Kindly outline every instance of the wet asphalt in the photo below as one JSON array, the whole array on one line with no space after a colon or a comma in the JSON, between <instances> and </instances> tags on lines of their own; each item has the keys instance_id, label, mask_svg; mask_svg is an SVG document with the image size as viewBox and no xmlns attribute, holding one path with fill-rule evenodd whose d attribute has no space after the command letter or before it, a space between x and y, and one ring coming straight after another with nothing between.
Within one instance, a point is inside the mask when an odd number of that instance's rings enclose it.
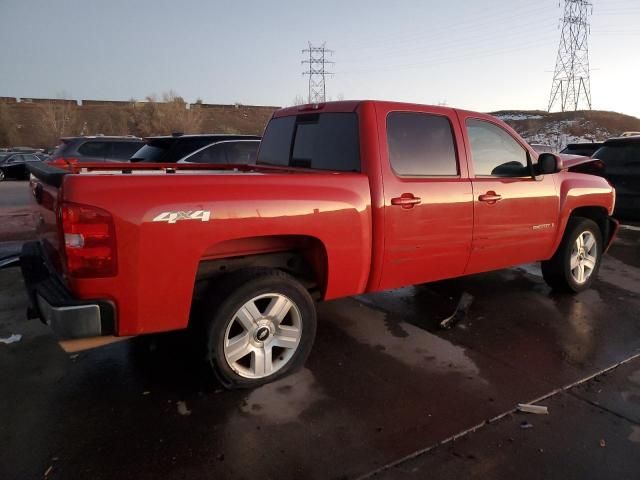
<instances>
[{"instance_id":1,"label":"wet asphalt","mask_svg":"<svg viewBox=\"0 0 640 480\"><path fill-rule=\"evenodd\" d=\"M317 340L307 365L295 374L252 391L224 391L208 375L181 332L136 338L71 356L63 352L45 325L24 319L26 300L18 268L0 270L0 339L19 333L23 339L10 345L0 344L0 479L44 478L291 479L406 478L638 478L640 471L640 358L640 239L640 227L625 228L604 262L595 288L575 296L556 295L548 289L535 265L320 304ZM515 405L543 398L551 413L547 416L513 413ZM448 330L439 325L450 318Z\"/></svg>"}]
</instances>

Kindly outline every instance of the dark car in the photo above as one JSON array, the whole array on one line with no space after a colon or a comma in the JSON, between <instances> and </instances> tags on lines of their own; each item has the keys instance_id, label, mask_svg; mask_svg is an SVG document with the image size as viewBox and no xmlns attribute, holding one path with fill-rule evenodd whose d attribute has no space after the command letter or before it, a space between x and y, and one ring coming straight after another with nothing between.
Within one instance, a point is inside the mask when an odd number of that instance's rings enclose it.
<instances>
[{"instance_id":1,"label":"dark car","mask_svg":"<svg viewBox=\"0 0 640 480\"><path fill-rule=\"evenodd\" d=\"M60 143L49 157L48 161L62 161L63 159L71 161L86 162L128 161L130 157L144 145L144 140L138 137L122 136L82 136L80 137L70 137L62 138Z\"/></svg>"},{"instance_id":2,"label":"dark car","mask_svg":"<svg viewBox=\"0 0 640 480\"><path fill-rule=\"evenodd\" d=\"M593 158L601 160L604 164L604 176L616 188L616 204L615 213L619 216L629 218L640 218L640 137L626 137L606 140L602 147L593 154Z\"/></svg>"},{"instance_id":3,"label":"dark car","mask_svg":"<svg viewBox=\"0 0 640 480\"><path fill-rule=\"evenodd\" d=\"M190 154L178 161L178 163L198 163L221 164L255 164L260 143L260 140L246 140L226 140L213 143L202 148Z\"/></svg>"},{"instance_id":4,"label":"dark car","mask_svg":"<svg viewBox=\"0 0 640 480\"><path fill-rule=\"evenodd\" d=\"M0 181L3 181L9 178L20 179L28 179L29 175L29 171L27 167L27 163L37 162L41 161L35 154L18 152L0 152Z\"/></svg>"},{"instance_id":5,"label":"dark car","mask_svg":"<svg viewBox=\"0 0 640 480\"><path fill-rule=\"evenodd\" d=\"M200 134L196 135L179 135L150 137L146 139L146 144L130 158L132 162L175 163L181 160L190 154L204 147L212 145L219 142L245 140L260 140L261 136L243 135L211 134Z\"/></svg>"},{"instance_id":6,"label":"dark car","mask_svg":"<svg viewBox=\"0 0 640 480\"><path fill-rule=\"evenodd\" d=\"M591 156L604 144L600 143L573 143L568 145L559 153L566 154L576 155L583 156Z\"/></svg>"}]
</instances>

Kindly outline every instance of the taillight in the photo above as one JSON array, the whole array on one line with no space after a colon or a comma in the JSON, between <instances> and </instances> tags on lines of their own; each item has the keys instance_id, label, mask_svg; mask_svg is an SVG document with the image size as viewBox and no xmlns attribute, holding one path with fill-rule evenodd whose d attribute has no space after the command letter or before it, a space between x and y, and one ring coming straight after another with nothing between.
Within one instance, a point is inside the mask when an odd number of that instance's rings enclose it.
<instances>
[{"instance_id":1,"label":"taillight","mask_svg":"<svg viewBox=\"0 0 640 480\"><path fill-rule=\"evenodd\" d=\"M62 167L75 165L79 162L77 158L67 157L60 157L53 160L51 160L47 161L48 164L56 166L62 166Z\"/></svg>"},{"instance_id":2,"label":"taillight","mask_svg":"<svg viewBox=\"0 0 640 480\"><path fill-rule=\"evenodd\" d=\"M63 203L60 213L64 238L67 271L70 276L81 278L109 277L117 274L117 266L115 232L112 215L108 212L96 207L71 203Z\"/></svg>"}]
</instances>

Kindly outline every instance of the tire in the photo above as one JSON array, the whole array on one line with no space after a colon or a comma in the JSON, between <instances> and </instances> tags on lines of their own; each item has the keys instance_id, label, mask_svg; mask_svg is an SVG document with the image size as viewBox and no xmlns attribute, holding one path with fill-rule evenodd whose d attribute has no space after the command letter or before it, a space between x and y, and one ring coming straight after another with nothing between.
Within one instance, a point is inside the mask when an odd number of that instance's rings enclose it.
<instances>
[{"instance_id":1,"label":"tire","mask_svg":"<svg viewBox=\"0 0 640 480\"><path fill-rule=\"evenodd\" d=\"M0 170L0 182L4 181L5 179L6 181L6 175L4 171L2 170Z\"/></svg>"},{"instance_id":2,"label":"tire","mask_svg":"<svg viewBox=\"0 0 640 480\"><path fill-rule=\"evenodd\" d=\"M315 305L308 291L295 279L282 271L258 268L246 270L222 277L221 285L215 287L204 303L203 316L207 342L206 359L217 378L227 388L253 388L285 376L303 365L311 351L316 331L316 314Z\"/></svg>"},{"instance_id":3,"label":"tire","mask_svg":"<svg viewBox=\"0 0 640 480\"><path fill-rule=\"evenodd\" d=\"M570 217L563 238L556 252L550 260L542 262L542 271L544 280L554 290L562 292L577 293L588 289L597 275L600 265L603 252L603 243L601 230L595 222L589 219L581 217ZM582 244L578 243L581 238Z\"/></svg>"}]
</instances>

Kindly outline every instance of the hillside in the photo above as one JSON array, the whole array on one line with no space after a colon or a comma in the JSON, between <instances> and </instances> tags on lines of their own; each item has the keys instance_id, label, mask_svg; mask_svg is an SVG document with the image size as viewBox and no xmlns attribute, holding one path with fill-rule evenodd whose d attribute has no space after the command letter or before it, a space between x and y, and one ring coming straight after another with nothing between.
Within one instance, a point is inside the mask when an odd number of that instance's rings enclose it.
<instances>
[{"instance_id":1,"label":"hillside","mask_svg":"<svg viewBox=\"0 0 640 480\"><path fill-rule=\"evenodd\" d=\"M66 136L103 134L108 135L127 135L146 136L170 134L174 132L193 133L222 133L261 134L272 113L279 107L235 104L227 105L196 103L189 105L181 97L173 96L159 100L151 97L141 102L133 101L120 101L45 99L18 99L10 97L0 97L0 147L22 146L41 147L54 147L60 138Z\"/></svg>"},{"instance_id":2,"label":"hillside","mask_svg":"<svg viewBox=\"0 0 640 480\"><path fill-rule=\"evenodd\" d=\"M490 113L509 124L530 143L539 143L549 145L559 150L569 143L600 141L620 135L623 131L640 131L640 119L635 117L614 112L600 111L555 112L535 111L504 110Z\"/></svg>"}]
</instances>

